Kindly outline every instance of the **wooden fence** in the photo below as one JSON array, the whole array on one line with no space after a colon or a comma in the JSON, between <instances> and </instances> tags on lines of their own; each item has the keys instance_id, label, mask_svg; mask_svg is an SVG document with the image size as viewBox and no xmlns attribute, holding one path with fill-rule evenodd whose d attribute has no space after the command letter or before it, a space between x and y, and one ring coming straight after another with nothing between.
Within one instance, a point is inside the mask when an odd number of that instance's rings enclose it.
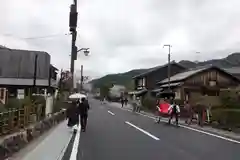
<instances>
[{"instance_id":1,"label":"wooden fence","mask_svg":"<svg viewBox=\"0 0 240 160\"><path fill-rule=\"evenodd\" d=\"M19 131L19 129L23 129L33 123L42 119L43 117L43 113L42 115L43 109L43 105L39 104L40 105L28 106L24 106L23 108L17 109L9 109L8 111L0 113L0 135L4 135L17 131Z\"/></svg>"}]
</instances>

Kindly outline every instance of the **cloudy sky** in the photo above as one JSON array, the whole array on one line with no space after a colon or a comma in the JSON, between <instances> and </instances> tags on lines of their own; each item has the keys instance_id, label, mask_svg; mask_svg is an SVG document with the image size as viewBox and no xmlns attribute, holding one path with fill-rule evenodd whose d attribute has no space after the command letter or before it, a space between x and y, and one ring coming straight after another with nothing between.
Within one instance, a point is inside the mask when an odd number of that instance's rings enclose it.
<instances>
[{"instance_id":1,"label":"cloudy sky","mask_svg":"<svg viewBox=\"0 0 240 160\"><path fill-rule=\"evenodd\" d=\"M92 56L85 57L81 52L75 66L77 70L83 63L85 70L85 74L95 77L110 73L124 72L136 68L144 68L164 64L167 60L167 48L163 48L163 44L172 44L172 59L178 61L182 59L195 60L205 60L213 58L219 58L227 56L231 52L235 52L240 51L240 9L240 0L78 0L78 12L79 10L77 47L90 47ZM72 0L0 0L0 44L12 48L41 50L46 51L51 55L52 63L59 68L69 69L69 58L71 37L68 35L69 9ZM200 51L200 55L195 53Z\"/></svg>"}]
</instances>

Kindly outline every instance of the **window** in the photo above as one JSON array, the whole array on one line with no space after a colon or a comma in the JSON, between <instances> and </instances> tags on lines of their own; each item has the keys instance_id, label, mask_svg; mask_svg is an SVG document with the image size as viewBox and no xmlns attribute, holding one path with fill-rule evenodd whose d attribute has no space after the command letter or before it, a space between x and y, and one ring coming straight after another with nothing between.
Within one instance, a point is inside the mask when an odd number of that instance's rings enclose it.
<instances>
[{"instance_id":1,"label":"window","mask_svg":"<svg viewBox=\"0 0 240 160\"><path fill-rule=\"evenodd\" d=\"M145 87L146 85L146 79L144 77L142 80L142 86Z\"/></svg>"},{"instance_id":2,"label":"window","mask_svg":"<svg viewBox=\"0 0 240 160\"><path fill-rule=\"evenodd\" d=\"M216 81L209 81L209 86L216 86Z\"/></svg>"}]
</instances>

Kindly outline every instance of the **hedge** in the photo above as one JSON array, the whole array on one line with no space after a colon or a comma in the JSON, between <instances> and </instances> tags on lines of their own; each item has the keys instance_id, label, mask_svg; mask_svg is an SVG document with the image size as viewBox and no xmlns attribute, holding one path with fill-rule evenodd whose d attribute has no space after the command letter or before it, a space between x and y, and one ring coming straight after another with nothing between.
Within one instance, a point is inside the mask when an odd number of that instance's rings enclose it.
<instances>
[{"instance_id":1,"label":"hedge","mask_svg":"<svg viewBox=\"0 0 240 160\"><path fill-rule=\"evenodd\" d=\"M218 124L218 125L222 126L226 126L232 128L239 128L240 126L240 109L216 109L211 111L212 115L212 117L211 121L213 122L217 122Z\"/></svg>"}]
</instances>

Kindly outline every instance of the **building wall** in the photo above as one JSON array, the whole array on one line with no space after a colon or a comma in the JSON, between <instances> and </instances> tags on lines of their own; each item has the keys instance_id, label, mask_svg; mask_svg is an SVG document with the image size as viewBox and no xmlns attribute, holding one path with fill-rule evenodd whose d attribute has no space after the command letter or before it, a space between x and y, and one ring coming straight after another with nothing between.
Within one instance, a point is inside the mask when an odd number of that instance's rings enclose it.
<instances>
[{"instance_id":1,"label":"building wall","mask_svg":"<svg viewBox=\"0 0 240 160\"><path fill-rule=\"evenodd\" d=\"M154 72L153 72L146 77L146 88L150 90L154 89L156 86L157 82L161 81L167 78L168 76L168 67L166 67L168 66L164 67ZM185 70L186 69L178 65L174 64L172 64L170 68L171 69L170 76L172 76Z\"/></svg>"},{"instance_id":2,"label":"building wall","mask_svg":"<svg viewBox=\"0 0 240 160\"><path fill-rule=\"evenodd\" d=\"M216 69L211 69L204 72L197 74L197 75L190 78L186 81L185 80L185 84L192 85L209 86L212 82L213 86L215 82L217 87L223 88L233 86L238 86L240 82L232 78L232 76L225 74Z\"/></svg>"},{"instance_id":3,"label":"building wall","mask_svg":"<svg viewBox=\"0 0 240 160\"><path fill-rule=\"evenodd\" d=\"M166 67L159 68L158 70L154 71L143 77L135 79L135 90L137 90L145 88L149 90L155 89L157 82L162 81L162 80L167 78L168 76L168 66L164 66ZM186 69L180 66L175 64L171 64L170 70L171 68L170 76L172 76L185 70Z\"/></svg>"},{"instance_id":4,"label":"building wall","mask_svg":"<svg viewBox=\"0 0 240 160\"><path fill-rule=\"evenodd\" d=\"M219 94L220 89L227 88L235 87L239 86L239 81L236 81L238 80L231 78L233 77L220 71L216 69L211 69L209 70L205 70L207 71L197 74L197 75L190 78L185 81L183 86L181 87L182 91L182 100L196 101L198 99L205 95L206 95L214 97L214 96L218 96ZM189 99L186 98L188 97Z\"/></svg>"}]
</instances>

